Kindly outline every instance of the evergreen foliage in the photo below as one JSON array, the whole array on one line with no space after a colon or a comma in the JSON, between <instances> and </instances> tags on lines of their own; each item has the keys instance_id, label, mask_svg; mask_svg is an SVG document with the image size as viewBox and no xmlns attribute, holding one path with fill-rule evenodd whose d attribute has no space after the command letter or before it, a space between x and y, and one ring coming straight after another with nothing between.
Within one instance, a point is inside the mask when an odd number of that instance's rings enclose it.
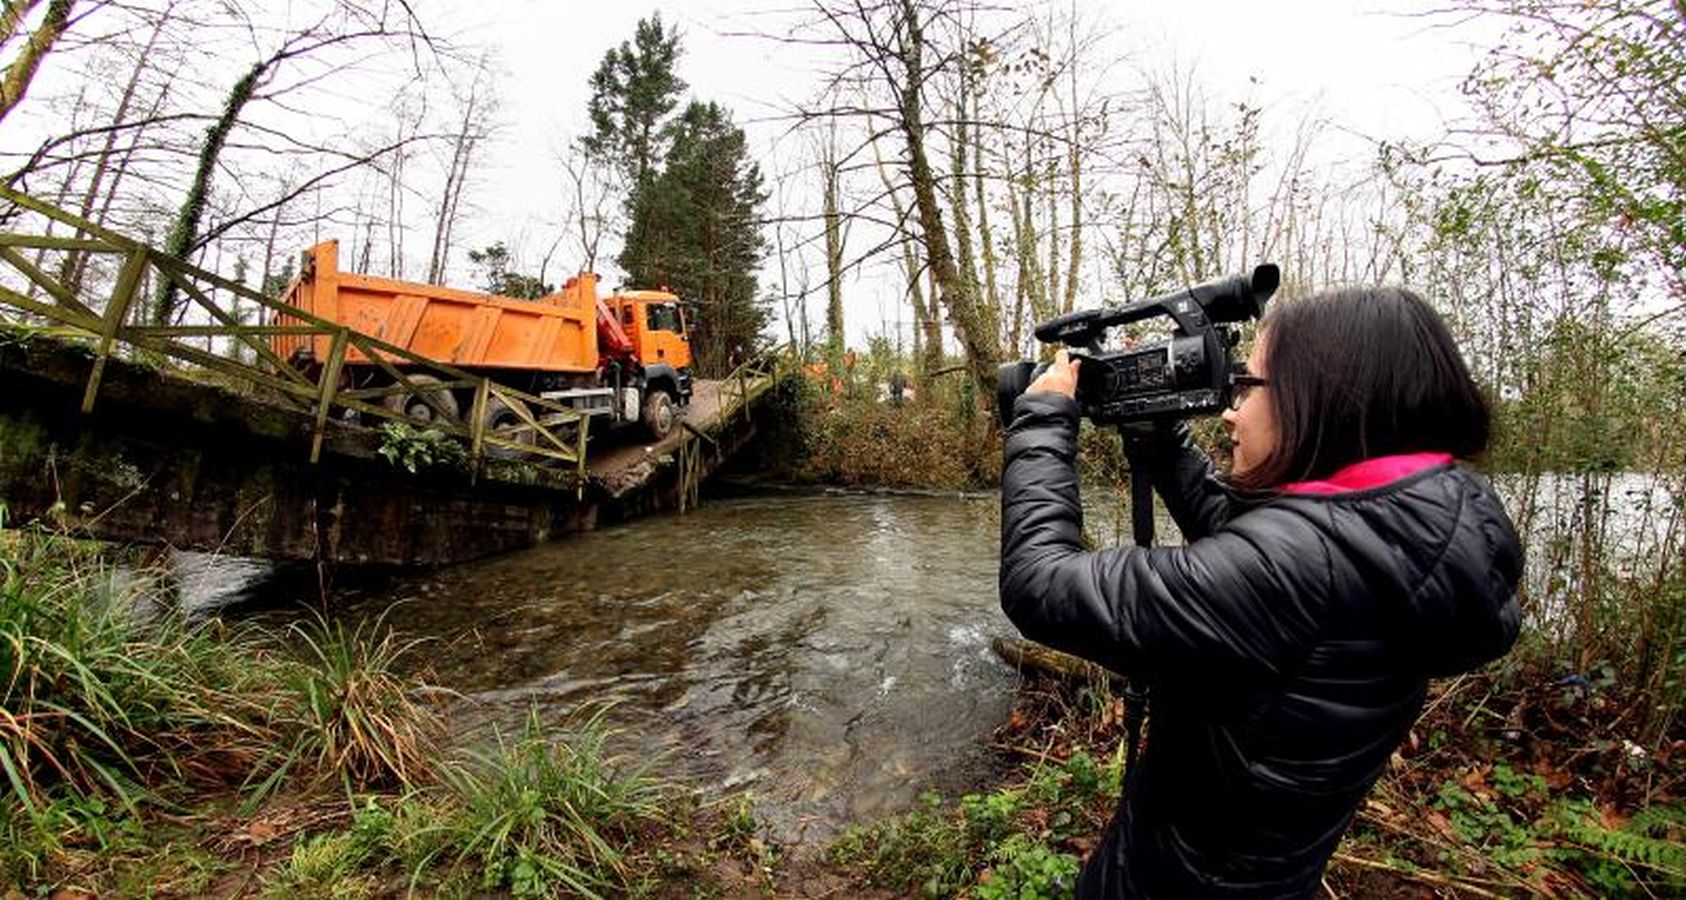
<instances>
[{"instance_id":1,"label":"evergreen foliage","mask_svg":"<svg viewBox=\"0 0 1686 900\"><path fill-rule=\"evenodd\" d=\"M692 345L700 370L714 374L728 371L734 358L753 347L770 314L766 302L758 297L755 275L765 245L758 224L760 204L766 199L758 164L749 159L743 133L719 104L693 101L679 118L663 171L643 190L633 193L633 225L618 261L636 285L665 286L679 294L691 310Z\"/></svg>"},{"instance_id":2,"label":"evergreen foliage","mask_svg":"<svg viewBox=\"0 0 1686 900\"><path fill-rule=\"evenodd\" d=\"M723 374L755 345L770 316L768 301L759 297L755 274L764 250L759 209L767 196L759 166L749 157L743 131L732 123L729 111L717 103L693 100L676 116L672 115L685 84L674 70L681 51L677 30L663 27L659 14L639 22L634 39L607 53L591 80L592 96L587 107L594 131L581 140L587 154L616 166L625 180L628 229L617 261L634 287L671 289L687 304L693 351L702 374Z\"/></svg>"},{"instance_id":3,"label":"evergreen foliage","mask_svg":"<svg viewBox=\"0 0 1686 900\"><path fill-rule=\"evenodd\" d=\"M680 53L678 30L663 27L659 12L637 23L634 41L609 50L589 81L592 92L587 109L594 130L580 142L590 156L611 162L625 174L630 188L636 193L652 178L671 138L671 127L667 120L687 86L676 74L675 66Z\"/></svg>"},{"instance_id":4,"label":"evergreen foliage","mask_svg":"<svg viewBox=\"0 0 1686 900\"><path fill-rule=\"evenodd\" d=\"M548 295L554 291L554 287L544 282L541 276L527 275L509 271L511 256L505 244L501 240L481 250L471 250L468 255L471 263L485 269L485 278L482 287L485 292L501 296L525 299L538 299Z\"/></svg>"},{"instance_id":5,"label":"evergreen foliage","mask_svg":"<svg viewBox=\"0 0 1686 900\"><path fill-rule=\"evenodd\" d=\"M267 297L278 300L283 299L288 289L296 276L294 260L289 256L279 270L272 272L265 277L261 286L261 292Z\"/></svg>"}]
</instances>

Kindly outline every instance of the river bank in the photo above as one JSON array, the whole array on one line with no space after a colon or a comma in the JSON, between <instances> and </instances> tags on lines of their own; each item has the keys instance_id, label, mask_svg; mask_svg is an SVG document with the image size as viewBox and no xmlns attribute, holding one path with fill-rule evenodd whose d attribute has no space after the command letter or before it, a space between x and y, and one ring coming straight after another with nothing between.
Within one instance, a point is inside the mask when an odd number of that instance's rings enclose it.
<instances>
[{"instance_id":1,"label":"river bank","mask_svg":"<svg viewBox=\"0 0 1686 900\"><path fill-rule=\"evenodd\" d=\"M1682 493L1677 475L1593 471L1539 472L1507 444L1492 459L1506 471L1495 477L1529 546L1523 638L1509 657L1481 672L1436 684L1426 711L1353 824L1329 871L1327 884L1333 896L1664 896L1686 892L1686 735L1678 716L1686 666L1686 580L1678 567ZM941 892L986 895L978 873L1043 890L1074 872L1115 803L1116 769L1123 701L1103 685L1046 683L1032 678L1018 691L1018 707L992 743L1025 763L995 794L933 802L908 815L854 831L836 858L870 881L910 893L938 884ZM847 448L854 435L874 434L886 450L904 445L895 435L926 417L968 408L963 398L944 396L939 392L913 411L861 397L806 398L794 456L782 469L797 480L835 478L857 489L951 486L946 468L916 474L917 453L896 466ZM1091 486L1119 493L1127 477L1116 440L1085 428L1079 465ZM1102 542L1124 539L1124 523L1101 514L1087 521ZM1202 421L1196 439L1221 450L1225 442L1215 422ZM981 475L973 486L991 485L988 460L973 459L959 467Z\"/></svg>"},{"instance_id":2,"label":"river bank","mask_svg":"<svg viewBox=\"0 0 1686 900\"><path fill-rule=\"evenodd\" d=\"M492 563L338 589L345 615L209 616L193 625L167 614L168 585L106 549L49 534L5 532L7 656L7 807L0 872L15 893L194 896L590 895L619 896L1059 896L1112 810L1120 781L1123 702L1108 685L1020 676L979 660L988 635L959 626L993 610L993 562L973 551L995 532L990 498L826 492L705 503L702 511L589 535ZM1327 876L1335 896L1642 896L1675 893L1682 874L1681 734L1671 718L1651 737L1639 725L1664 697L1627 680L1615 661L1582 675L1566 669L1560 649L1534 626L1511 659L1479 675L1445 683L1355 824ZM957 697L1002 699L930 752L939 762L972 753L992 762L921 797L895 793L896 784L932 784L934 769L892 754L921 746ZM663 756L621 739L629 729L647 740L668 728L689 754ZM935 643L948 648L930 672L911 669ZM740 745L698 730L711 722L748 740ZM478 727L447 727L467 703ZM845 765L814 748L852 748ZM959 599L944 601L935 586L959 584ZM655 569L672 569L672 585L651 582ZM819 814L837 827L805 828Z\"/></svg>"},{"instance_id":3,"label":"river bank","mask_svg":"<svg viewBox=\"0 0 1686 900\"><path fill-rule=\"evenodd\" d=\"M6 799L0 810L0 882L4 896L382 896L412 893L460 897L485 891L522 896L692 895L689 886L763 881L775 857L759 836L747 797L705 796L614 750L601 708L583 708L560 720L544 720L535 709L520 729L472 745L447 742L440 709L451 699L423 680L398 674L418 648L385 630L349 628L321 617L306 617L281 630L229 625L213 618L191 626L170 604L167 586L111 548L38 532L0 532L0 667L7 675L0 698L0 760Z\"/></svg>"},{"instance_id":4,"label":"river bank","mask_svg":"<svg viewBox=\"0 0 1686 900\"><path fill-rule=\"evenodd\" d=\"M8 774L16 773L0 863L15 896L458 896L485 891L520 896L1058 896L1110 814L1122 776L1123 701L1107 683L1026 675L1013 712L987 743L1012 764L998 782L948 798L928 793L909 813L857 825L815 847L770 840L749 793L702 793L610 751L601 718L576 717L560 742L542 721L479 749L440 745L436 701L425 683L392 676L410 648L308 622L283 643L217 630L199 642L166 618L119 640L102 616L77 618L60 600L143 596L135 582L112 583L110 569L70 570L39 555L7 553L7 602L65 616L58 627L11 630L7 646L34 648L33 660L7 660L32 676L6 698ZM1617 736L1633 701L1610 684L1540 682L1526 661L1442 685L1330 866L1328 881L1334 896L1646 896L1678 888L1680 740L1649 750ZM53 689L73 680L80 695Z\"/></svg>"}]
</instances>

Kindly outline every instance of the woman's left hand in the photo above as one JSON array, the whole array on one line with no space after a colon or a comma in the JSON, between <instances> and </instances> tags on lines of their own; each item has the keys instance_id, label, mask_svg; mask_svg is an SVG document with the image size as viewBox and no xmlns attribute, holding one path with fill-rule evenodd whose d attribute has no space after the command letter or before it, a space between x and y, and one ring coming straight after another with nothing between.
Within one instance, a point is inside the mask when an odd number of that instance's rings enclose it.
<instances>
[{"instance_id":1,"label":"woman's left hand","mask_svg":"<svg viewBox=\"0 0 1686 900\"><path fill-rule=\"evenodd\" d=\"M1026 390L1026 393L1040 393L1045 392L1056 393L1075 398L1079 361L1070 359L1068 351L1062 348L1057 350L1055 356L1048 369L1035 379Z\"/></svg>"}]
</instances>

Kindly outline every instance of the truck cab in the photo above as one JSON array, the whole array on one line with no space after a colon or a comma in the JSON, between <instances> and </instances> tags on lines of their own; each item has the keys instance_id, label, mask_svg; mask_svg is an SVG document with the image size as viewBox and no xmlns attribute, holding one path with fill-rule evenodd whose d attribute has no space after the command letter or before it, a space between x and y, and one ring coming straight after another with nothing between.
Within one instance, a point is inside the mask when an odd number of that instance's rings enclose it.
<instances>
[{"instance_id":1,"label":"truck cab","mask_svg":"<svg viewBox=\"0 0 1686 900\"><path fill-rule=\"evenodd\" d=\"M673 400L682 405L687 404L691 395L692 358L684 312L676 295L663 291L627 291L605 298L632 344L635 360L644 370L646 381L653 390L663 381L670 381Z\"/></svg>"}]
</instances>

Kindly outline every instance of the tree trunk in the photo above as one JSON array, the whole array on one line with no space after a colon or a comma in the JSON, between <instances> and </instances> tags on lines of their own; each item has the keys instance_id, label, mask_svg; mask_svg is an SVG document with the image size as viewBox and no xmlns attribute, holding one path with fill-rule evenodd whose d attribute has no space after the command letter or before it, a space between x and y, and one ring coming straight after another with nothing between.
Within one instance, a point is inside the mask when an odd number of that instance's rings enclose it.
<instances>
[{"instance_id":1,"label":"tree trunk","mask_svg":"<svg viewBox=\"0 0 1686 900\"><path fill-rule=\"evenodd\" d=\"M68 202L72 187L79 178L81 170L81 160L73 160L65 169L56 194L51 202L62 209ZM49 248L41 247L34 253L33 264L37 269L44 269ZM30 279L27 296L33 299L40 295L41 287ZM50 219L46 222L44 236L53 236L57 222Z\"/></svg>"},{"instance_id":2,"label":"tree trunk","mask_svg":"<svg viewBox=\"0 0 1686 900\"><path fill-rule=\"evenodd\" d=\"M1043 293L1050 311L1055 313L1060 312L1056 305L1061 295L1061 228L1058 209L1057 168L1051 153L1046 166L1043 187L1047 213L1048 251L1048 260L1044 271L1047 284Z\"/></svg>"},{"instance_id":3,"label":"tree trunk","mask_svg":"<svg viewBox=\"0 0 1686 900\"><path fill-rule=\"evenodd\" d=\"M480 74L477 73L465 102L460 129L456 137L446 181L441 197L426 281L431 284L442 284L453 238L453 232L458 217L460 200L464 191L472 155L480 137L480 123L476 117L480 110Z\"/></svg>"},{"instance_id":4,"label":"tree trunk","mask_svg":"<svg viewBox=\"0 0 1686 900\"><path fill-rule=\"evenodd\" d=\"M106 176L112 166L120 127L126 122L143 74L147 70L151 55L174 9L174 3L170 3L163 11L139 54L121 95L112 120L112 128L107 132L92 175L82 196L78 211L81 218L103 224L103 219L94 219L96 205ZM65 255L61 268L61 281L72 294L78 294L85 271L87 254L72 250ZM120 162L120 170L125 169L139 135L136 133L129 150ZM115 183L111 191L115 195ZM145 130L143 125L137 131Z\"/></svg>"},{"instance_id":5,"label":"tree trunk","mask_svg":"<svg viewBox=\"0 0 1686 900\"><path fill-rule=\"evenodd\" d=\"M222 150L246 103L250 101L259 79L270 64L267 60L253 65L230 91L222 113L207 131L193 180L163 249L166 255L186 261L192 252L209 195L209 186ZM156 326L170 325L177 312L178 291L173 281L165 279L159 287L156 302L152 308L151 323Z\"/></svg>"},{"instance_id":6,"label":"tree trunk","mask_svg":"<svg viewBox=\"0 0 1686 900\"><path fill-rule=\"evenodd\" d=\"M1120 687L1128 682L1124 676L1099 665L1028 640L997 638L991 640L991 649L1004 661L1021 670L1032 670L1070 681L1087 682L1107 682Z\"/></svg>"},{"instance_id":7,"label":"tree trunk","mask_svg":"<svg viewBox=\"0 0 1686 900\"><path fill-rule=\"evenodd\" d=\"M929 376L942 368L942 344L940 323L933 310L926 300L919 261L912 240L906 237L901 243L902 262L914 316L914 356L919 362L920 385L927 383ZM902 228L906 222L906 211L875 141L872 145L877 169L889 200L897 227Z\"/></svg>"},{"instance_id":8,"label":"tree trunk","mask_svg":"<svg viewBox=\"0 0 1686 900\"><path fill-rule=\"evenodd\" d=\"M1060 307L1062 312L1071 312L1075 308L1082 261L1082 155L1080 147L1080 117L1075 107L1072 112L1073 120L1068 153L1068 175L1070 182L1070 234L1064 295Z\"/></svg>"},{"instance_id":9,"label":"tree trunk","mask_svg":"<svg viewBox=\"0 0 1686 900\"><path fill-rule=\"evenodd\" d=\"M43 21L30 36L17 57L0 76L0 121L21 102L41 62L67 27L74 0L51 0ZM37 0L12 0L0 16L0 43L14 35L22 19L35 4Z\"/></svg>"},{"instance_id":10,"label":"tree trunk","mask_svg":"<svg viewBox=\"0 0 1686 900\"><path fill-rule=\"evenodd\" d=\"M784 241L785 235L784 229L781 225L774 228L774 250L779 266L779 290L783 315L785 321L788 343L794 348L800 348L805 359L805 347L798 343L797 324L792 307L792 294L790 286L789 262Z\"/></svg>"},{"instance_id":11,"label":"tree trunk","mask_svg":"<svg viewBox=\"0 0 1686 900\"><path fill-rule=\"evenodd\" d=\"M974 285L968 285L958 272L943 223L934 175L925 143L926 135L922 109L924 76L922 27L913 0L900 0L900 61L906 78L900 86L899 125L907 145L909 173L932 274L940 287L941 299L964 349L970 374L986 404L994 407L996 374L1000 361L998 325L978 301Z\"/></svg>"},{"instance_id":12,"label":"tree trunk","mask_svg":"<svg viewBox=\"0 0 1686 900\"><path fill-rule=\"evenodd\" d=\"M1037 256L1033 239L1030 235L1028 219L1021 207L1020 192L1010 178L1008 184L1009 213L1013 229L1013 247L1017 261L1013 311L1010 326L1010 351L1015 354L1023 352L1024 327L1027 304L1032 316L1039 307L1034 296L1040 281L1036 274Z\"/></svg>"},{"instance_id":13,"label":"tree trunk","mask_svg":"<svg viewBox=\"0 0 1686 900\"><path fill-rule=\"evenodd\" d=\"M1054 316L1053 302L1046 291L1048 282L1042 267L1035 216L1035 178L1027 144L1023 175L1015 188L1010 188L1010 210L1014 216L1015 246L1019 264L1019 306L1028 307L1029 319L1039 322ZM1020 335L1023 322L1022 318L1015 322L1015 334Z\"/></svg>"},{"instance_id":14,"label":"tree trunk","mask_svg":"<svg viewBox=\"0 0 1686 900\"><path fill-rule=\"evenodd\" d=\"M840 174L835 149L835 135L831 135L822 153L822 211L826 258L827 286L827 342L826 346L827 360L833 376L840 374L846 339L842 293L841 289L843 246L838 196Z\"/></svg>"},{"instance_id":15,"label":"tree trunk","mask_svg":"<svg viewBox=\"0 0 1686 900\"><path fill-rule=\"evenodd\" d=\"M0 12L0 48L2 48L14 38L23 20L32 9L38 4L39 0L7 0Z\"/></svg>"},{"instance_id":16,"label":"tree trunk","mask_svg":"<svg viewBox=\"0 0 1686 900\"><path fill-rule=\"evenodd\" d=\"M980 100L974 91L972 111L973 126L971 132L973 143L972 156L978 231L984 279L984 301L999 317L1002 307L997 278L998 263L990 221L984 173L984 145L982 137ZM1016 338L1012 351L1017 353Z\"/></svg>"},{"instance_id":17,"label":"tree trunk","mask_svg":"<svg viewBox=\"0 0 1686 900\"><path fill-rule=\"evenodd\" d=\"M388 262L387 269L390 278L399 279L404 277L405 236L404 219L404 195L403 182L408 153L405 148L395 150L388 168L387 225ZM400 119L397 133L401 141L404 137L404 122Z\"/></svg>"},{"instance_id":18,"label":"tree trunk","mask_svg":"<svg viewBox=\"0 0 1686 900\"><path fill-rule=\"evenodd\" d=\"M966 185L968 137L965 119L966 95L970 93L969 79L962 74L962 98L956 109L956 133L951 143L951 179L948 197L954 228L958 275L967 285L971 294L981 306L983 300L979 293L979 281L971 236L971 226Z\"/></svg>"}]
</instances>

